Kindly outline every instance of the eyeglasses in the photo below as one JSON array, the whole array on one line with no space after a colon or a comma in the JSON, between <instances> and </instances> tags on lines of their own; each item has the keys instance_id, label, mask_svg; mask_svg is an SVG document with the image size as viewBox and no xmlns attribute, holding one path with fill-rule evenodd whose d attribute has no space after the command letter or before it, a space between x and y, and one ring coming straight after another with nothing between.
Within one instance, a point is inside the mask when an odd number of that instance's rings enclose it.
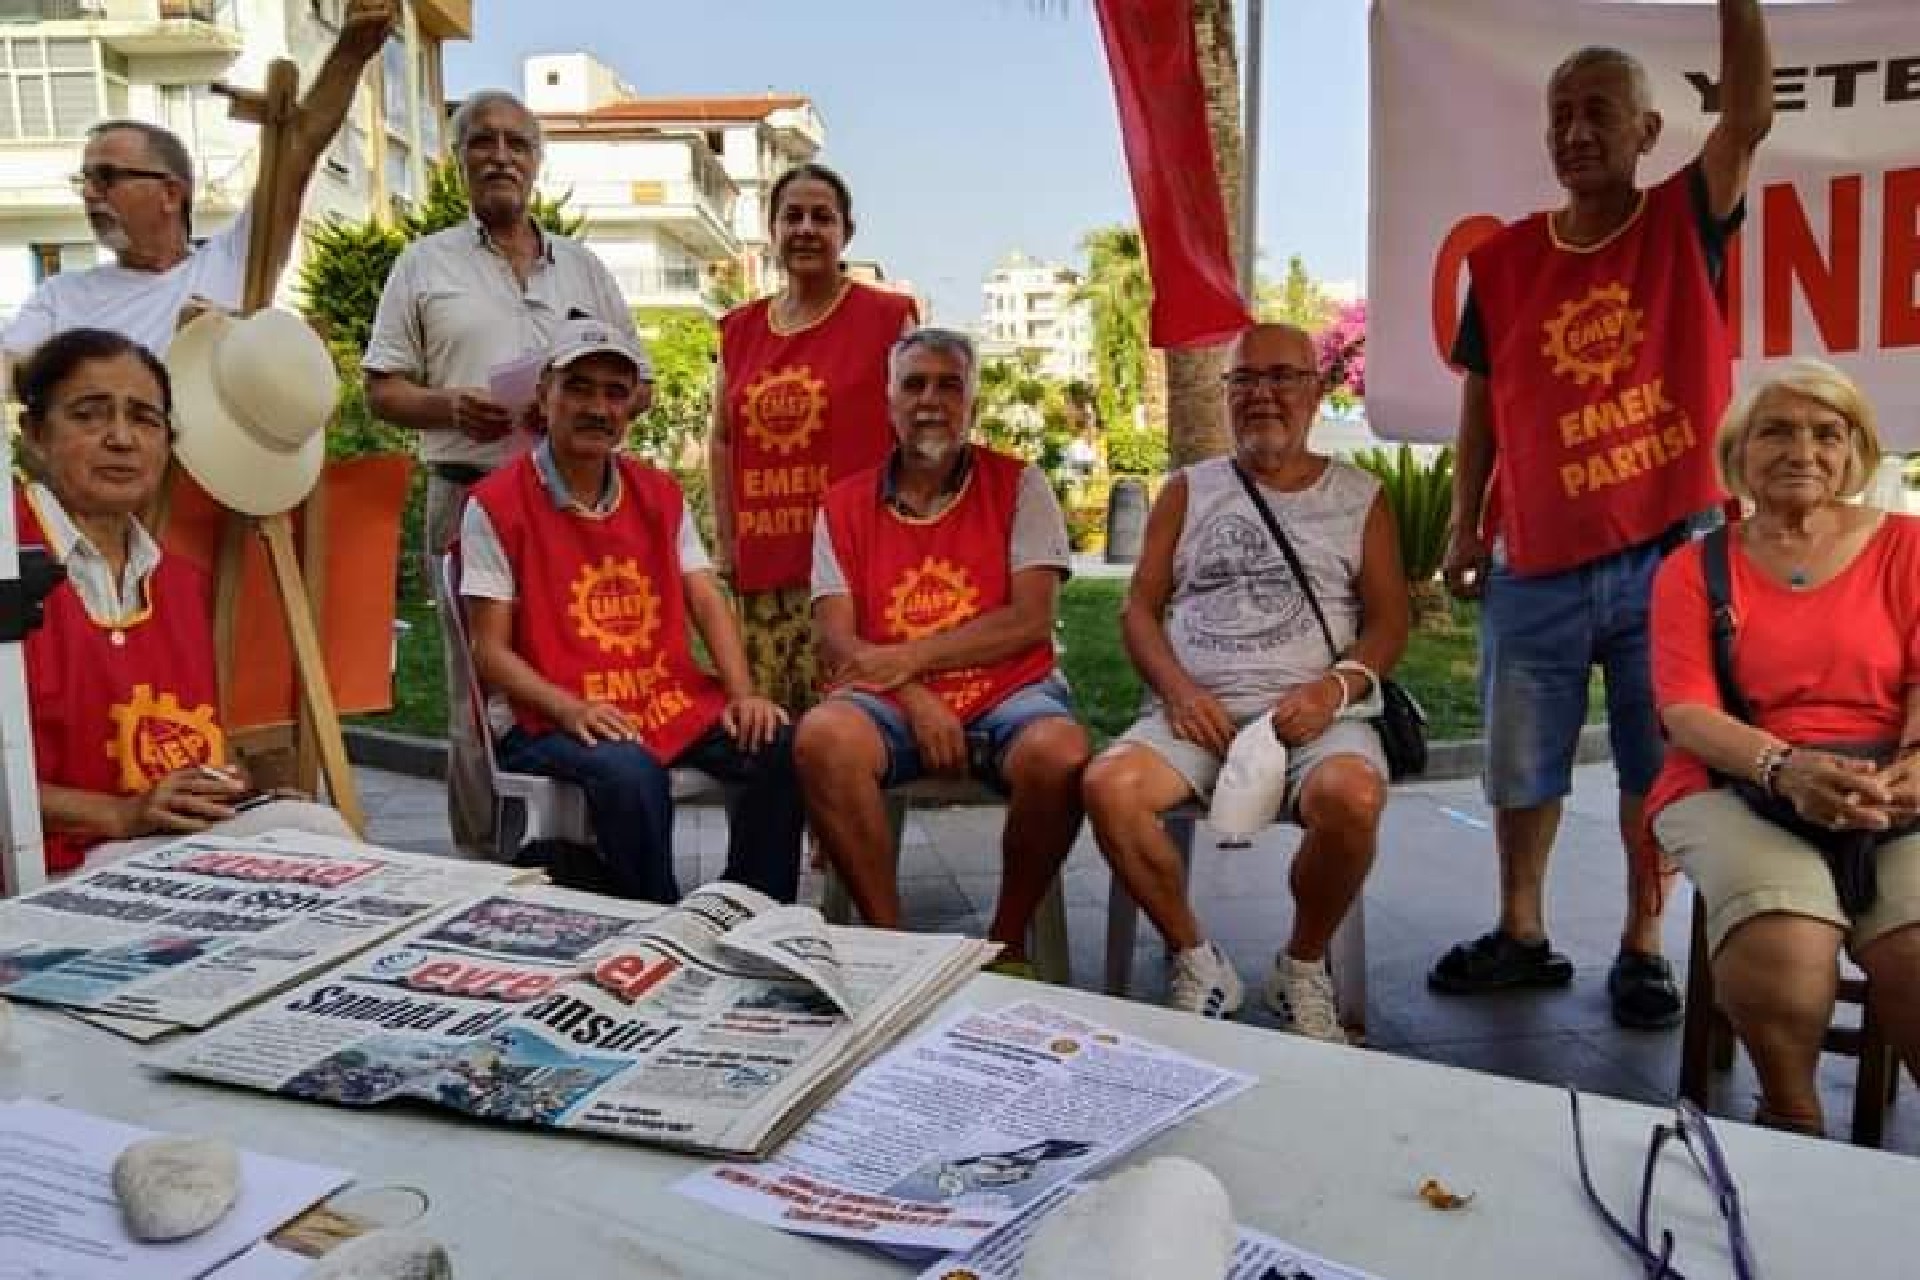
<instances>
[{"instance_id":1,"label":"eyeglasses","mask_svg":"<svg viewBox=\"0 0 1920 1280\"><path fill-rule=\"evenodd\" d=\"M69 176L69 181L75 193L83 193L90 184L102 190L109 190L121 182L130 179L145 179L162 180L173 179L177 175L161 170L120 166L105 163L85 167Z\"/></svg>"},{"instance_id":2,"label":"eyeglasses","mask_svg":"<svg viewBox=\"0 0 1920 1280\"><path fill-rule=\"evenodd\" d=\"M1262 385L1281 392L1296 392L1318 384L1320 375L1317 369L1280 364L1264 368L1250 367L1235 369L1227 373L1223 380L1230 392L1240 394L1249 393Z\"/></svg>"},{"instance_id":3,"label":"eyeglasses","mask_svg":"<svg viewBox=\"0 0 1920 1280\"><path fill-rule=\"evenodd\" d=\"M1727 1232L1736 1280L1758 1280L1759 1270L1747 1235L1736 1186L1723 1151L1699 1108L1685 1098L1677 1102L1673 1125L1656 1124L1652 1132L1643 1169L1635 1230L1629 1230L1607 1207L1594 1186L1586 1157L1580 1114L1580 1096L1576 1089L1568 1088L1574 1143L1581 1182L1588 1200L1613 1235L1638 1258L1647 1280L1685 1280L1671 1262L1675 1242L1671 1230L1661 1229L1657 1249L1648 1234L1654 1182L1661 1150L1669 1139L1678 1139L1712 1192Z\"/></svg>"}]
</instances>

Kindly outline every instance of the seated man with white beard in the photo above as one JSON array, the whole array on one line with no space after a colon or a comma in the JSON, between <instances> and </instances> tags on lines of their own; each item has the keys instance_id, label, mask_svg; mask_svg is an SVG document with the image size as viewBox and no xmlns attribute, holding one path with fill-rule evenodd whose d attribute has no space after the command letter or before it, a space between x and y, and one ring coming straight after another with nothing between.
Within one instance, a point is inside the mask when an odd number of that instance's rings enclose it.
<instances>
[{"instance_id":1,"label":"seated man with white beard","mask_svg":"<svg viewBox=\"0 0 1920 1280\"><path fill-rule=\"evenodd\" d=\"M1104 856L1174 951L1170 1004L1207 1017L1228 1017L1244 1001L1242 982L1227 957L1205 937L1185 891L1180 855L1158 819L1161 812L1212 792L1237 734L1266 716L1279 811L1305 829L1289 875L1295 910L1291 932L1265 986L1265 1000L1289 1031L1344 1043L1323 956L1371 868L1388 772L1377 732L1359 713L1406 647L1410 608L1393 519L1370 473L1309 451L1306 440L1325 388L1311 338L1293 326L1262 323L1236 342L1225 384L1235 454L1198 463L1170 477L1151 510L1122 618L1122 638L1150 693L1146 714L1087 768L1085 806ZM1289 540L1308 581L1300 582L1269 523Z\"/></svg>"},{"instance_id":2,"label":"seated man with white beard","mask_svg":"<svg viewBox=\"0 0 1920 1280\"><path fill-rule=\"evenodd\" d=\"M794 747L811 826L867 924L897 928L902 915L882 789L928 774L976 777L1010 795L1003 839L1003 882L989 937L1003 944L1002 964L1024 972L1027 926L1065 859L1080 826L1079 778L1090 749L1054 660L1053 633L1058 588L1071 566L1064 517L1042 472L1016 458L969 442L979 365L969 337L924 327L901 337L890 353L888 407L898 444L887 462L832 487L816 524L812 587L814 628L830 696L804 717Z\"/></svg>"}]
</instances>

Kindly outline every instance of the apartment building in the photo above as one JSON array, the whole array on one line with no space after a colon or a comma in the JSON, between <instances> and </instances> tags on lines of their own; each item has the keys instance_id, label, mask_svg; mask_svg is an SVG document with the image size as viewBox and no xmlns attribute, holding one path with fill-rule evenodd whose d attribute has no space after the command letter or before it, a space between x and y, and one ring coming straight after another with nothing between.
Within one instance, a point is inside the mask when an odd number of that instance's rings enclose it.
<instances>
[{"instance_id":1,"label":"apartment building","mask_svg":"<svg viewBox=\"0 0 1920 1280\"><path fill-rule=\"evenodd\" d=\"M1076 297L1082 282L1079 273L1070 267L1038 261L1016 249L993 268L983 283L984 313L978 326L983 359L1030 359L1045 376L1065 381L1093 379L1092 323L1089 305Z\"/></svg>"},{"instance_id":2,"label":"apartment building","mask_svg":"<svg viewBox=\"0 0 1920 1280\"><path fill-rule=\"evenodd\" d=\"M258 88L275 58L291 58L308 78L334 41L346 0L0 0L0 318L10 317L46 275L93 265L100 256L68 177L80 167L86 129L104 118L131 117L162 124L183 138L196 162L195 234L206 235L232 220L251 189L258 156L258 130L228 118L227 101L209 88L215 81ZM355 219L406 204L425 189L425 166L443 150L442 45L472 34L472 0L413 0L381 59L369 67L357 104L314 178L304 210L309 226L333 214Z\"/></svg>"},{"instance_id":3,"label":"apartment building","mask_svg":"<svg viewBox=\"0 0 1920 1280\"><path fill-rule=\"evenodd\" d=\"M771 183L787 168L817 156L824 142L825 126L809 99L799 95L644 97L589 53L532 57L524 64L523 99L540 119L548 142L541 187L549 195L571 193L570 207L585 217L582 237L607 263L634 305L717 308L718 280L741 297L757 296L778 285L765 208Z\"/></svg>"}]
</instances>

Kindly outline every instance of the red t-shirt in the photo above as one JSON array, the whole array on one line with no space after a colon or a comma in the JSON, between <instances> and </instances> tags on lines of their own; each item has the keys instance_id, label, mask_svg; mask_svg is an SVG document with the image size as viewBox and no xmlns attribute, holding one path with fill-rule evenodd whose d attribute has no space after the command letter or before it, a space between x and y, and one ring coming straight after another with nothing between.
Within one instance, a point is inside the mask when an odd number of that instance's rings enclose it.
<instances>
[{"instance_id":1,"label":"red t-shirt","mask_svg":"<svg viewBox=\"0 0 1920 1280\"><path fill-rule=\"evenodd\" d=\"M1902 734L1908 690L1920 679L1920 518L1890 513L1855 559L1832 580L1810 590L1794 590L1762 572L1745 554L1737 537L1730 540L1730 587L1735 618L1734 676L1759 726L1791 743L1895 741ZM1652 604L1653 670L1657 708L1690 703L1722 708L1714 673L1701 545L1695 542L1672 555L1655 576ZM1671 745L1645 806L1649 820L1667 805L1712 786L1706 767L1688 752Z\"/></svg>"}]
</instances>

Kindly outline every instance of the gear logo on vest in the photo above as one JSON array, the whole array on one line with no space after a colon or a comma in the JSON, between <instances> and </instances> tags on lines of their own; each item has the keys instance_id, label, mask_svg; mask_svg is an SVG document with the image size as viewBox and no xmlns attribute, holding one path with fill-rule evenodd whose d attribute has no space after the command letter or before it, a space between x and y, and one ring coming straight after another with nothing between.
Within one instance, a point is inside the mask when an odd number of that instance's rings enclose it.
<instances>
[{"instance_id":1,"label":"gear logo on vest","mask_svg":"<svg viewBox=\"0 0 1920 1280\"><path fill-rule=\"evenodd\" d=\"M823 427L828 404L826 382L813 376L810 366L799 365L766 372L746 387L743 400L746 430L764 450L786 456L806 447L815 433Z\"/></svg>"},{"instance_id":2,"label":"gear logo on vest","mask_svg":"<svg viewBox=\"0 0 1920 1280\"><path fill-rule=\"evenodd\" d=\"M1628 288L1618 283L1593 287L1583 300L1563 302L1555 316L1546 322L1541 354L1552 358L1554 375L1570 378L1582 388L1597 381L1608 386L1633 368L1643 337L1644 310L1632 306Z\"/></svg>"},{"instance_id":3,"label":"gear logo on vest","mask_svg":"<svg viewBox=\"0 0 1920 1280\"><path fill-rule=\"evenodd\" d=\"M927 556L918 567L907 571L892 590L884 616L891 634L903 640L915 640L943 632L974 616L978 611L979 590L966 569L947 560Z\"/></svg>"},{"instance_id":4,"label":"gear logo on vest","mask_svg":"<svg viewBox=\"0 0 1920 1280\"><path fill-rule=\"evenodd\" d=\"M567 610L581 638L595 643L603 653L616 653L630 657L649 648L660 623L660 601L649 578L633 557L617 559L608 555L597 564L582 564L571 586L572 603Z\"/></svg>"},{"instance_id":5,"label":"gear logo on vest","mask_svg":"<svg viewBox=\"0 0 1920 1280\"><path fill-rule=\"evenodd\" d=\"M114 731L104 750L120 766L120 788L127 793L143 792L161 777L178 770L205 764L221 764L224 759L224 735L216 720L214 707L204 705L188 710L172 692L155 693L151 684L134 685L128 701L108 708Z\"/></svg>"}]
</instances>

